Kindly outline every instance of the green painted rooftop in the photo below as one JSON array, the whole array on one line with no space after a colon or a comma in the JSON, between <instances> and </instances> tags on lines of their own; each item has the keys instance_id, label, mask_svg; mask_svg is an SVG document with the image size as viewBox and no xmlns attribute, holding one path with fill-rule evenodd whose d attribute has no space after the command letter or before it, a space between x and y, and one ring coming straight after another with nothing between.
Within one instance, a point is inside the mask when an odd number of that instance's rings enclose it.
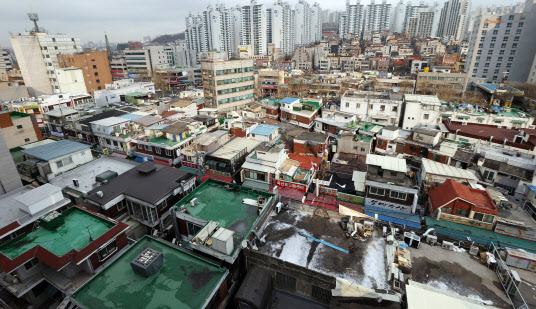
<instances>
[{"instance_id":1,"label":"green painted rooftop","mask_svg":"<svg viewBox=\"0 0 536 309\"><path fill-rule=\"evenodd\" d=\"M31 115L26 113L16 112L18 111L14 111L8 112L10 111L5 111L2 113L9 113L11 119L13 120L22 119L20 118L30 117Z\"/></svg>"},{"instance_id":2,"label":"green painted rooftop","mask_svg":"<svg viewBox=\"0 0 536 309\"><path fill-rule=\"evenodd\" d=\"M226 276L227 271L214 264L172 245L148 236L144 236L103 270L91 279L70 297L82 307L90 309L125 308L201 308ZM162 267L154 274L147 278L135 273L130 264L146 247L162 252L164 260Z\"/></svg>"},{"instance_id":3,"label":"green painted rooftop","mask_svg":"<svg viewBox=\"0 0 536 309\"><path fill-rule=\"evenodd\" d=\"M224 188L228 183L222 182L212 179L208 179L190 193L176 204L179 208L183 206L188 209L190 215L207 222L212 221L218 222L219 226L231 230L235 232L234 242L235 248L239 246L246 235L248 235L258 217L257 211L257 207L242 203L243 198L247 198L256 200L260 196L270 198L274 196L273 194L240 186L235 190L229 191ZM189 202L194 198L198 198L199 204L192 208Z\"/></svg>"},{"instance_id":4,"label":"green painted rooftop","mask_svg":"<svg viewBox=\"0 0 536 309\"><path fill-rule=\"evenodd\" d=\"M167 138L163 135L159 137L152 137L150 140L150 142L167 146L173 146L179 143L180 142L175 142L170 139Z\"/></svg>"},{"instance_id":5,"label":"green painted rooftop","mask_svg":"<svg viewBox=\"0 0 536 309\"><path fill-rule=\"evenodd\" d=\"M40 227L30 233L22 235L0 246L0 252L10 259L14 259L23 253L39 245L57 256L62 256L72 250L79 250L87 246L90 242L90 237L88 229L93 239L97 239L113 227L115 224L100 217L75 207L74 207L62 213L65 222L55 230L49 230L43 227Z\"/></svg>"}]
</instances>

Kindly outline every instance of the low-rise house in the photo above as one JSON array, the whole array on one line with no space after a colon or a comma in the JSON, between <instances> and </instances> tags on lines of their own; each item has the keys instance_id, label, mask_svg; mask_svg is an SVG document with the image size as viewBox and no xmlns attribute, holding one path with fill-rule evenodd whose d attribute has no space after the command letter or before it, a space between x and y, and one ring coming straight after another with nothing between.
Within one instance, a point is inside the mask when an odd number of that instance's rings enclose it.
<instances>
[{"instance_id":1,"label":"low-rise house","mask_svg":"<svg viewBox=\"0 0 536 309\"><path fill-rule=\"evenodd\" d=\"M242 165L241 176L241 180L244 186L262 190L268 192L273 181L276 177L277 172L279 168L288 157L288 150L284 148L283 144L272 146L266 143L262 143L246 157L245 161Z\"/></svg>"},{"instance_id":2,"label":"low-rise house","mask_svg":"<svg viewBox=\"0 0 536 309\"><path fill-rule=\"evenodd\" d=\"M241 114L242 117L248 119L261 119L265 117L266 116L266 112L264 108L259 104L256 104L256 103L242 109Z\"/></svg>"},{"instance_id":3,"label":"low-rise house","mask_svg":"<svg viewBox=\"0 0 536 309\"><path fill-rule=\"evenodd\" d=\"M357 120L357 115L351 113L330 109L322 109L322 117L316 118L315 121L314 131L327 134L331 137L336 138L341 131L353 129Z\"/></svg>"},{"instance_id":4,"label":"low-rise house","mask_svg":"<svg viewBox=\"0 0 536 309\"><path fill-rule=\"evenodd\" d=\"M434 147L439 144L442 136L442 132L438 130L432 129L422 128L418 128L413 130L409 138L405 142L404 149L404 153L417 157L428 157L430 150Z\"/></svg>"},{"instance_id":5,"label":"low-rise house","mask_svg":"<svg viewBox=\"0 0 536 309\"><path fill-rule=\"evenodd\" d=\"M21 305L36 307L62 299L78 288L94 274L99 272L102 268L115 254L120 252L128 243L125 231L129 228L127 224L122 223L76 206L61 212L53 211L40 216L38 220L40 224L32 224L31 230L19 234L14 238L0 247L0 281L5 291ZM41 210L45 204L34 201L40 200L40 196L35 196L26 203L36 202L29 207L33 210ZM45 203L54 198L48 195Z\"/></svg>"},{"instance_id":6,"label":"low-rise house","mask_svg":"<svg viewBox=\"0 0 536 309\"><path fill-rule=\"evenodd\" d=\"M394 98L390 93L386 92L359 91L349 90L341 97L340 111L355 114L359 120L377 124L398 126L402 107L402 101Z\"/></svg>"},{"instance_id":7,"label":"low-rise house","mask_svg":"<svg viewBox=\"0 0 536 309\"><path fill-rule=\"evenodd\" d=\"M35 179L42 183L48 182L53 178L58 175L68 171L80 165L94 160L89 145L84 144L69 140L52 141L48 140L41 145L21 150L21 152L24 156L25 160L22 164L20 171L22 178L30 182Z\"/></svg>"},{"instance_id":8,"label":"low-rise house","mask_svg":"<svg viewBox=\"0 0 536 309\"><path fill-rule=\"evenodd\" d=\"M87 196L90 191L101 184L105 183L131 169L139 163L132 160L123 159L113 156L102 155L96 159L81 165L69 171L55 177L50 180L50 184L61 188L64 196L70 198L73 203L82 205Z\"/></svg>"},{"instance_id":9,"label":"low-rise house","mask_svg":"<svg viewBox=\"0 0 536 309\"><path fill-rule=\"evenodd\" d=\"M443 113L441 115L443 121L453 121L460 122L463 124L479 124L496 126L510 129L517 128L534 129L534 117L529 114L517 109L509 107L502 107L494 106L491 108L487 108L480 106L475 106L468 104L459 104L449 103L442 106Z\"/></svg>"},{"instance_id":10,"label":"low-rise house","mask_svg":"<svg viewBox=\"0 0 536 309\"><path fill-rule=\"evenodd\" d=\"M167 227L166 219L169 215L169 208L175 203L195 188L195 175L172 167L147 162L136 166L124 173L89 191L87 195L87 203L94 206L98 211L116 219L126 212L131 219L140 223L150 230L155 229L162 231Z\"/></svg>"},{"instance_id":11,"label":"low-rise house","mask_svg":"<svg viewBox=\"0 0 536 309\"><path fill-rule=\"evenodd\" d=\"M138 241L107 267L69 297L69 302L78 308L89 309L109 309L133 307L154 308L178 307L191 308L215 308L223 302L227 302L230 288L227 284L229 277L229 271L204 258L161 240L146 236ZM147 258L151 268L145 268L144 262ZM169 289L169 284L173 284L173 290ZM161 294L157 297L154 293Z\"/></svg>"},{"instance_id":12,"label":"low-rise house","mask_svg":"<svg viewBox=\"0 0 536 309\"><path fill-rule=\"evenodd\" d=\"M204 155L207 153L213 152L230 140L230 136L227 131L218 130L213 132L209 132L199 135L195 141L189 146L185 148L182 152L182 162L181 160L182 167L185 167L197 169L199 164L204 165Z\"/></svg>"},{"instance_id":13,"label":"low-rise house","mask_svg":"<svg viewBox=\"0 0 536 309\"><path fill-rule=\"evenodd\" d=\"M312 128L314 124L314 120L318 117L318 113L320 108L322 104L322 100L312 100L314 99L301 100L297 98L286 98L280 101L281 105L281 121L286 122L308 129Z\"/></svg>"},{"instance_id":14,"label":"low-rise house","mask_svg":"<svg viewBox=\"0 0 536 309\"><path fill-rule=\"evenodd\" d=\"M205 162L209 170L208 172L218 175L233 179L240 170L240 168L245 159L261 142L251 139L236 137L215 151L206 155L205 156Z\"/></svg>"},{"instance_id":15,"label":"low-rise house","mask_svg":"<svg viewBox=\"0 0 536 309\"><path fill-rule=\"evenodd\" d=\"M265 111L266 118L267 117L273 119L278 119L280 116L280 99L274 98L264 98L258 102Z\"/></svg>"},{"instance_id":16,"label":"low-rise house","mask_svg":"<svg viewBox=\"0 0 536 309\"><path fill-rule=\"evenodd\" d=\"M231 185L210 179L201 184L187 196L178 202L172 210L173 220L177 241L187 241L192 249L231 265L233 272L244 270L244 265L240 261L245 243L250 247L255 247L258 240L257 236L275 206L275 195L261 191L236 185Z\"/></svg>"},{"instance_id":17,"label":"low-rise house","mask_svg":"<svg viewBox=\"0 0 536 309\"><path fill-rule=\"evenodd\" d=\"M428 186L434 184L443 184L446 180L451 179L461 183L474 184L478 183L478 179L473 171L454 167L452 166L424 158L422 158L421 180L424 184Z\"/></svg>"},{"instance_id":18,"label":"low-rise house","mask_svg":"<svg viewBox=\"0 0 536 309\"><path fill-rule=\"evenodd\" d=\"M255 125L251 127L250 126L249 132L247 135L247 137L254 139L261 142L273 142L279 139L280 137L279 131L279 127L277 126L265 124L258 124L260 125Z\"/></svg>"},{"instance_id":19,"label":"low-rise house","mask_svg":"<svg viewBox=\"0 0 536 309\"><path fill-rule=\"evenodd\" d=\"M409 132L405 131L398 127L394 126L386 126L382 128L380 133L376 135L376 143L375 152L381 154L388 155L392 156L397 154L397 143L403 143L409 135Z\"/></svg>"},{"instance_id":20,"label":"low-rise house","mask_svg":"<svg viewBox=\"0 0 536 309\"><path fill-rule=\"evenodd\" d=\"M360 155L366 155L371 153L372 147L373 138L367 136L354 133L350 132L342 132L336 141L336 145L337 153L346 153Z\"/></svg>"},{"instance_id":21,"label":"low-rise house","mask_svg":"<svg viewBox=\"0 0 536 309\"><path fill-rule=\"evenodd\" d=\"M44 114L44 120L50 135L55 136L61 138L65 138L69 136L67 130L76 131L75 121L80 117L79 113L76 109L60 107L52 111L48 112Z\"/></svg>"},{"instance_id":22,"label":"low-rise house","mask_svg":"<svg viewBox=\"0 0 536 309\"><path fill-rule=\"evenodd\" d=\"M169 110L172 111L177 112L183 115L183 117L192 117L197 115L197 102L190 100L182 100L171 103Z\"/></svg>"},{"instance_id":23,"label":"low-rise house","mask_svg":"<svg viewBox=\"0 0 536 309\"><path fill-rule=\"evenodd\" d=\"M382 220L388 221L399 224L404 224L411 227L420 228L420 216L417 214L419 193L419 189L414 172L409 170L405 159L369 154L366 159L367 168L367 172L365 184L366 197L365 204L365 213L371 216L377 216Z\"/></svg>"},{"instance_id":24,"label":"low-rise house","mask_svg":"<svg viewBox=\"0 0 536 309\"><path fill-rule=\"evenodd\" d=\"M17 147L43 139L43 137L36 121L35 115L12 111L13 112L5 111L0 112L0 129L6 141L6 144L9 149Z\"/></svg>"},{"instance_id":25,"label":"low-rise house","mask_svg":"<svg viewBox=\"0 0 536 309\"><path fill-rule=\"evenodd\" d=\"M131 119L124 117L110 117L90 122L91 128L94 135L98 140L99 145L104 149L108 149L108 153L115 152L126 155L130 155L134 150L134 144L132 141L132 130Z\"/></svg>"},{"instance_id":26,"label":"low-rise house","mask_svg":"<svg viewBox=\"0 0 536 309\"><path fill-rule=\"evenodd\" d=\"M491 197L487 191L470 188L451 179L448 179L442 184L429 191L428 210L430 215L438 220L444 220L466 225L472 226L488 230L492 230L498 217L498 210Z\"/></svg>"},{"instance_id":27,"label":"low-rise house","mask_svg":"<svg viewBox=\"0 0 536 309\"><path fill-rule=\"evenodd\" d=\"M406 130L411 130L420 125L438 125L441 121L441 116L442 112L441 108L442 106L441 102L437 96L426 95L404 94L404 101L399 125Z\"/></svg>"},{"instance_id":28,"label":"low-rise house","mask_svg":"<svg viewBox=\"0 0 536 309\"><path fill-rule=\"evenodd\" d=\"M323 157L328 149L330 144L329 140L329 136L326 134L314 132L303 132L294 137L293 144L292 153L303 155L310 155L314 156Z\"/></svg>"},{"instance_id":29,"label":"low-rise house","mask_svg":"<svg viewBox=\"0 0 536 309\"><path fill-rule=\"evenodd\" d=\"M214 116L207 115L203 114L199 114L192 117L191 118L196 121L201 122L202 126L206 127L209 132L213 131L218 129L219 125L219 124L216 117Z\"/></svg>"}]
</instances>

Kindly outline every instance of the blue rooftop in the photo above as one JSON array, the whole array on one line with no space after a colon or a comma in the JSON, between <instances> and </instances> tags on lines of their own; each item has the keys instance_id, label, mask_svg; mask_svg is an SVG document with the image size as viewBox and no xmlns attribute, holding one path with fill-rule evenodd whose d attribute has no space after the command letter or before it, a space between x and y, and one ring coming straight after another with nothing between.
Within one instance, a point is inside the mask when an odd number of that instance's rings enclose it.
<instances>
[{"instance_id":1,"label":"blue rooftop","mask_svg":"<svg viewBox=\"0 0 536 309\"><path fill-rule=\"evenodd\" d=\"M60 157L86 149L90 149L90 146L85 144L69 140L61 140L59 141L27 149L21 151L23 154L37 158L44 161L49 161L56 158Z\"/></svg>"},{"instance_id":2,"label":"blue rooftop","mask_svg":"<svg viewBox=\"0 0 536 309\"><path fill-rule=\"evenodd\" d=\"M170 125L168 124L156 124L158 125L153 125L146 128L146 130L162 130L168 126Z\"/></svg>"},{"instance_id":3,"label":"blue rooftop","mask_svg":"<svg viewBox=\"0 0 536 309\"><path fill-rule=\"evenodd\" d=\"M285 98L280 101L282 103L290 104L295 102L299 100L299 98L294 98L288 97L290 98Z\"/></svg>"},{"instance_id":4,"label":"blue rooftop","mask_svg":"<svg viewBox=\"0 0 536 309\"><path fill-rule=\"evenodd\" d=\"M117 117L125 118L131 120L133 120L143 117L143 116L135 114L129 113L128 114L124 114Z\"/></svg>"},{"instance_id":5,"label":"blue rooftop","mask_svg":"<svg viewBox=\"0 0 536 309\"><path fill-rule=\"evenodd\" d=\"M499 85L487 84L479 84L478 86L483 89L490 93L494 92L495 91L499 88ZM507 91L508 92L523 92L523 91L518 89L506 86L503 86L503 90Z\"/></svg>"},{"instance_id":6,"label":"blue rooftop","mask_svg":"<svg viewBox=\"0 0 536 309\"><path fill-rule=\"evenodd\" d=\"M264 124L260 124L262 125L259 125L250 132L250 133L264 136L268 136L273 132L279 128L276 126Z\"/></svg>"}]
</instances>

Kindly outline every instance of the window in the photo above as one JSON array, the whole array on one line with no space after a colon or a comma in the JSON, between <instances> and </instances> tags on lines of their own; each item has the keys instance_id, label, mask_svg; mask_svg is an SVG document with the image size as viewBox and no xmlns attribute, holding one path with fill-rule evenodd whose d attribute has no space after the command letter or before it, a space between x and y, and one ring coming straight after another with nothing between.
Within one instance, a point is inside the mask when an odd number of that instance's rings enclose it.
<instances>
[{"instance_id":1,"label":"window","mask_svg":"<svg viewBox=\"0 0 536 309\"><path fill-rule=\"evenodd\" d=\"M96 72L95 71L94 76L98 76L98 72Z\"/></svg>"},{"instance_id":2,"label":"window","mask_svg":"<svg viewBox=\"0 0 536 309\"><path fill-rule=\"evenodd\" d=\"M32 258L32 259L24 264L24 268L27 270L30 270L34 266L39 263L39 260L36 258Z\"/></svg>"},{"instance_id":3,"label":"window","mask_svg":"<svg viewBox=\"0 0 536 309\"><path fill-rule=\"evenodd\" d=\"M507 47L507 43L502 43L501 46L501 48L506 48Z\"/></svg>"},{"instance_id":4,"label":"window","mask_svg":"<svg viewBox=\"0 0 536 309\"><path fill-rule=\"evenodd\" d=\"M497 35L498 34L498 30L493 30L493 35Z\"/></svg>"},{"instance_id":5,"label":"window","mask_svg":"<svg viewBox=\"0 0 536 309\"><path fill-rule=\"evenodd\" d=\"M518 47L518 43L513 43L512 46L512 48L517 48Z\"/></svg>"},{"instance_id":6,"label":"window","mask_svg":"<svg viewBox=\"0 0 536 309\"><path fill-rule=\"evenodd\" d=\"M486 57L486 61L491 61L491 56L487 56L489 57Z\"/></svg>"},{"instance_id":7,"label":"window","mask_svg":"<svg viewBox=\"0 0 536 309\"><path fill-rule=\"evenodd\" d=\"M507 23L507 26L505 27L510 28L512 27L512 23Z\"/></svg>"},{"instance_id":8,"label":"window","mask_svg":"<svg viewBox=\"0 0 536 309\"><path fill-rule=\"evenodd\" d=\"M484 179L487 180L493 180L494 176L494 172L486 170L485 170L483 174Z\"/></svg>"},{"instance_id":9,"label":"window","mask_svg":"<svg viewBox=\"0 0 536 309\"><path fill-rule=\"evenodd\" d=\"M468 213L468 211L467 210L457 209L456 211L456 215L461 216L462 216L466 217Z\"/></svg>"},{"instance_id":10,"label":"window","mask_svg":"<svg viewBox=\"0 0 536 309\"><path fill-rule=\"evenodd\" d=\"M17 125L16 127L17 129L21 129L24 127L21 125Z\"/></svg>"},{"instance_id":11,"label":"window","mask_svg":"<svg viewBox=\"0 0 536 309\"><path fill-rule=\"evenodd\" d=\"M166 149L165 152L166 156L172 156L172 150L170 150Z\"/></svg>"},{"instance_id":12,"label":"window","mask_svg":"<svg viewBox=\"0 0 536 309\"><path fill-rule=\"evenodd\" d=\"M193 223L189 222L187 222L187 226L188 234L191 235L196 235L202 228L202 227Z\"/></svg>"},{"instance_id":13,"label":"window","mask_svg":"<svg viewBox=\"0 0 536 309\"><path fill-rule=\"evenodd\" d=\"M485 44L481 43L480 43L478 47L481 48L483 48L483 45Z\"/></svg>"},{"instance_id":14,"label":"window","mask_svg":"<svg viewBox=\"0 0 536 309\"><path fill-rule=\"evenodd\" d=\"M116 251L117 249L116 241L114 240L97 252L97 254L100 262L104 260Z\"/></svg>"},{"instance_id":15,"label":"window","mask_svg":"<svg viewBox=\"0 0 536 309\"><path fill-rule=\"evenodd\" d=\"M489 223L493 223L495 219L495 216L487 214L484 217L483 221Z\"/></svg>"},{"instance_id":16,"label":"window","mask_svg":"<svg viewBox=\"0 0 536 309\"><path fill-rule=\"evenodd\" d=\"M152 151L152 146L148 145L145 145L144 149L145 147L145 150L150 151Z\"/></svg>"},{"instance_id":17,"label":"window","mask_svg":"<svg viewBox=\"0 0 536 309\"><path fill-rule=\"evenodd\" d=\"M371 194L380 196L384 196L385 194L385 190L382 188L370 187L369 192Z\"/></svg>"},{"instance_id":18,"label":"window","mask_svg":"<svg viewBox=\"0 0 536 309\"><path fill-rule=\"evenodd\" d=\"M505 51L506 50L500 50L499 54L502 55L504 55Z\"/></svg>"},{"instance_id":19,"label":"window","mask_svg":"<svg viewBox=\"0 0 536 309\"><path fill-rule=\"evenodd\" d=\"M160 154L161 154L161 148L157 147L155 147L154 151L155 149L155 153Z\"/></svg>"},{"instance_id":20,"label":"window","mask_svg":"<svg viewBox=\"0 0 536 309\"><path fill-rule=\"evenodd\" d=\"M390 191L390 197L393 198L401 200L406 200L407 198L407 194L405 193L394 191Z\"/></svg>"},{"instance_id":21,"label":"window","mask_svg":"<svg viewBox=\"0 0 536 309\"><path fill-rule=\"evenodd\" d=\"M57 161L56 164L58 168L60 168L64 166L72 163L73 162L72 157L67 157L69 158L66 158L62 160Z\"/></svg>"},{"instance_id":22,"label":"window","mask_svg":"<svg viewBox=\"0 0 536 309\"><path fill-rule=\"evenodd\" d=\"M524 26L524 22L519 22L518 27L520 28Z\"/></svg>"},{"instance_id":23,"label":"window","mask_svg":"<svg viewBox=\"0 0 536 309\"><path fill-rule=\"evenodd\" d=\"M491 40L491 42L495 42L496 41L496 37L492 37Z\"/></svg>"},{"instance_id":24,"label":"window","mask_svg":"<svg viewBox=\"0 0 536 309\"><path fill-rule=\"evenodd\" d=\"M31 140L29 138L24 138L26 139L23 141L28 142Z\"/></svg>"},{"instance_id":25,"label":"window","mask_svg":"<svg viewBox=\"0 0 536 309\"><path fill-rule=\"evenodd\" d=\"M281 289L291 291L295 291L296 289L296 278L287 275L279 272L276 272L276 286Z\"/></svg>"},{"instance_id":26,"label":"window","mask_svg":"<svg viewBox=\"0 0 536 309\"><path fill-rule=\"evenodd\" d=\"M473 220L482 221L483 221L484 217L484 214L480 213L475 213L473 216Z\"/></svg>"},{"instance_id":27,"label":"window","mask_svg":"<svg viewBox=\"0 0 536 309\"><path fill-rule=\"evenodd\" d=\"M516 51L517 50L511 50L510 53L510 55L514 55Z\"/></svg>"},{"instance_id":28,"label":"window","mask_svg":"<svg viewBox=\"0 0 536 309\"><path fill-rule=\"evenodd\" d=\"M423 117L423 119L427 120L428 118L429 120L429 114L424 114Z\"/></svg>"},{"instance_id":29,"label":"window","mask_svg":"<svg viewBox=\"0 0 536 309\"><path fill-rule=\"evenodd\" d=\"M312 291L311 296L315 299L323 303L330 303L331 295L331 291L321 288L317 286L313 285L312 287Z\"/></svg>"},{"instance_id":30,"label":"window","mask_svg":"<svg viewBox=\"0 0 536 309\"><path fill-rule=\"evenodd\" d=\"M93 65L93 69L97 69L97 66L95 65ZM97 74L97 73L96 72L96 74Z\"/></svg>"}]
</instances>

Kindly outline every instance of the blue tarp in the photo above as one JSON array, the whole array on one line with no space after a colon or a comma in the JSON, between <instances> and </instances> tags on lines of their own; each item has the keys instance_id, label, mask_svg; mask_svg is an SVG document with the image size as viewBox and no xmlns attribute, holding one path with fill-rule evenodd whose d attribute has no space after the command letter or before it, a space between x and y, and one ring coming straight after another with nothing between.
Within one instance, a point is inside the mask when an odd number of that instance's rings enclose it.
<instances>
[{"instance_id":1,"label":"blue tarp","mask_svg":"<svg viewBox=\"0 0 536 309\"><path fill-rule=\"evenodd\" d=\"M419 215L410 214L406 214L388 210L381 208L365 205L365 214L372 217L376 217L376 214L378 215L377 218L380 220L394 223L399 225L403 225L417 229L421 229L421 221Z\"/></svg>"}]
</instances>

